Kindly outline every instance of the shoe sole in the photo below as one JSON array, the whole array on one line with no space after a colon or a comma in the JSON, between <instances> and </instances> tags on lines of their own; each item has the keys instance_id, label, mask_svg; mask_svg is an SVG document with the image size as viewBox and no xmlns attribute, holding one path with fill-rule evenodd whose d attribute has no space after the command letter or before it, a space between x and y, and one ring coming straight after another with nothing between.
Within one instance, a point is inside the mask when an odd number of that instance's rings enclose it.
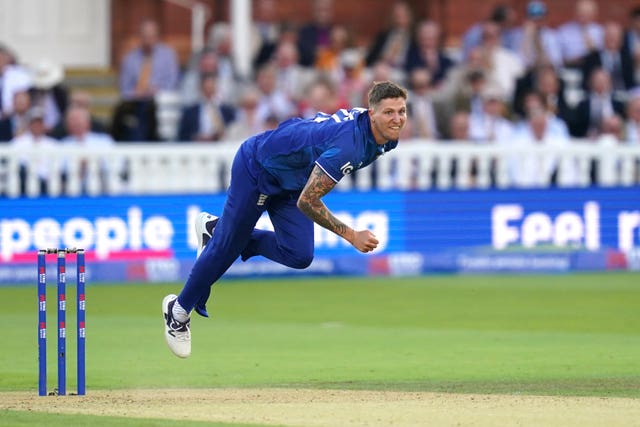
<instances>
[{"instance_id":1,"label":"shoe sole","mask_svg":"<svg viewBox=\"0 0 640 427\"><path fill-rule=\"evenodd\" d=\"M195 223L195 230L197 237L198 248L197 250L196 259L198 259L203 251L206 244L203 243L205 234L210 240L213 234L209 234L206 228L206 223L213 220L218 218L206 212L201 212L197 217Z\"/></svg>"}]
</instances>

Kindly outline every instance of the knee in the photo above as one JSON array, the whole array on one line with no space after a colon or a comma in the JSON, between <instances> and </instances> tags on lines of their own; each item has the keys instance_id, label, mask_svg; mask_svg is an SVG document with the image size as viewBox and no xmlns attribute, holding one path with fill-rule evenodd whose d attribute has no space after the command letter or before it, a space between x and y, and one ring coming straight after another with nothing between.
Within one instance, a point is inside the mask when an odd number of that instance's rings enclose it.
<instances>
[{"instance_id":1,"label":"knee","mask_svg":"<svg viewBox=\"0 0 640 427\"><path fill-rule=\"evenodd\" d=\"M304 269L310 266L313 260L313 253L292 253L290 258L290 262L289 267L297 269Z\"/></svg>"}]
</instances>

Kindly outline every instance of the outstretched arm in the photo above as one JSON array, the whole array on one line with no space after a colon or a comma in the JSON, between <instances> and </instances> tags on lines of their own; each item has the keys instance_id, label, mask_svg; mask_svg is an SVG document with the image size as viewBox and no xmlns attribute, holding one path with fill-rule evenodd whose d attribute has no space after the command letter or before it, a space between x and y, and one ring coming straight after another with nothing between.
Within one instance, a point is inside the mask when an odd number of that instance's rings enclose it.
<instances>
[{"instance_id":1,"label":"outstretched arm","mask_svg":"<svg viewBox=\"0 0 640 427\"><path fill-rule=\"evenodd\" d=\"M298 208L307 216L316 223L340 236L352 244L355 248L364 253L369 252L376 248L379 242L370 230L365 230L357 231L351 228L335 217L322 201L321 198L334 188L336 184L324 171L316 165L313 169L309 178L297 202Z\"/></svg>"}]
</instances>

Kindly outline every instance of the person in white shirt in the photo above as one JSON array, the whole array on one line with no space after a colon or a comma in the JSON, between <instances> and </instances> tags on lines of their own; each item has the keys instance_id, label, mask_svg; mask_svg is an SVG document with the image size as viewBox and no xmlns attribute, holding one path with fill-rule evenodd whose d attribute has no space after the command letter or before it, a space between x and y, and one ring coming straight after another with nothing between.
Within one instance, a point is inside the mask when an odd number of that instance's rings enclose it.
<instances>
[{"instance_id":1,"label":"person in white shirt","mask_svg":"<svg viewBox=\"0 0 640 427\"><path fill-rule=\"evenodd\" d=\"M500 28L494 23L488 22L483 25L483 33L482 44L480 48L484 57L488 62L487 80L494 82L498 89L502 90L502 95L506 98L511 98L514 92L516 80L524 73L525 69L522 61L519 56L512 51L500 45Z\"/></svg>"},{"instance_id":2,"label":"person in white shirt","mask_svg":"<svg viewBox=\"0 0 640 427\"><path fill-rule=\"evenodd\" d=\"M630 97L627 103L626 108L627 118L624 124L624 140L627 144L634 145L640 144L640 90L635 90L630 92Z\"/></svg>"},{"instance_id":3,"label":"person in white shirt","mask_svg":"<svg viewBox=\"0 0 640 427\"><path fill-rule=\"evenodd\" d=\"M410 90L407 103L409 120L412 124L411 128L412 130L410 137L413 137L432 141L441 138L443 133L440 129L438 125L436 110L433 97L433 90L430 71L426 68L420 67L412 70L409 77L409 86Z\"/></svg>"},{"instance_id":4,"label":"person in white shirt","mask_svg":"<svg viewBox=\"0 0 640 427\"><path fill-rule=\"evenodd\" d=\"M46 135L46 129L44 123L44 112L41 108L35 107L29 111L29 123L28 130L10 141L11 148L23 154L20 157L20 167L19 171L20 193L22 196L31 195L35 193L43 196L48 194L49 180L57 170L50 160L46 155L48 150L53 150L60 142ZM32 189L29 185L31 174L37 175L37 189ZM30 161L29 154L33 154L36 149L39 156L35 162Z\"/></svg>"},{"instance_id":5,"label":"person in white shirt","mask_svg":"<svg viewBox=\"0 0 640 427\"><path fill-rule=\"evenodd\" d=\"M505 118L505 102L499 90L488 86L484 91L482 95L483 102L481 111L472 111L469 120L469 136L472 141L483 144L502 143L509 141L513 133L513 124Z\"/></svg>"},{"instance_id":6,"label":"person in white shirt","mask_svg":"<svg viewBox=\"0 0 640 427\"><path fill-rule=\"evenodd\" d=\"M77 106L73 106L68 109L65 119L69 135L61 140L63 145L81 147L88 152L92 150L105 148L113 146L114 142L109 134L91 131L91 118L90 113L87 109ZM86 157L81 159L77 173L79 174L80 186L80 194L86 194L90 193L91 169L92 167L90 158ZM107 159L102 158L98 164L98 173L93 175L98 177L97 182L100 191L104 192L107 190L108 166ZM68 183L69 165L66 161L63 167L64 184Z\"/></svg>"},{"instance_id":7,"label":"person in white shirt","mask_svg":"<svg viewBox=\"0 0 640 427\"><path fill-rule=\"evenodd\" d=\"M6 117L12 114L13 110L14 96L16 92L28 91L32 84L31 74L24 68L18 65L14 64L14 58L12 53L6 46L0 45L0 117Z\"/></svg>"}]
</instances>

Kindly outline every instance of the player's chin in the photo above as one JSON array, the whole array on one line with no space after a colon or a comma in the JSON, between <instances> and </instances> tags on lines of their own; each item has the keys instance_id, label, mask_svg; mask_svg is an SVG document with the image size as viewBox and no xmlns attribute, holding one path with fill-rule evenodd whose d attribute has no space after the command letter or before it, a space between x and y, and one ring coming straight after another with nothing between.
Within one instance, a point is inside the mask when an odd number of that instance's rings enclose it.
<instances>
[{"instance_id":1,"label":"player's chin","mask_svg":"<svg viewBox=\"0 0 640 427\"><path fill-rule=\"evenodd\" d=\"M402 128L396 128L398 129L390 128L389 128L386 135L385 134L385 139L390 140L397 140L399 139Z\"/></svg>"}]
</instances>

